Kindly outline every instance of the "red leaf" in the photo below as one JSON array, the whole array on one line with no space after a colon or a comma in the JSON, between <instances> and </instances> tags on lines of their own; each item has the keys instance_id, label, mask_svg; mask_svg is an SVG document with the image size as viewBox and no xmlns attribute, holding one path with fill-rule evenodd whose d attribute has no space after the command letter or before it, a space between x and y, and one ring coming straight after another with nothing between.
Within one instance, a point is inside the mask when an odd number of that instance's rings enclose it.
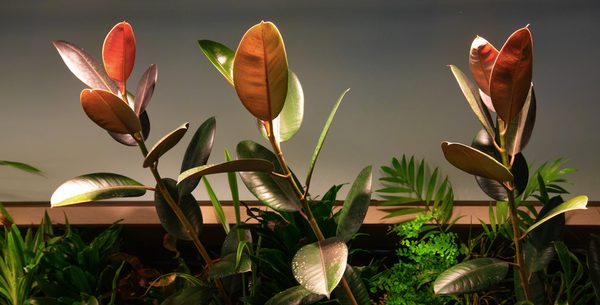
<instances>
[{"instance_id":1,"label":"red leaf","mask_svg":"<svg viewBox=\"0 0 600 305\"><path fill-rule=\"evenodd\" d=\"M126 81L130 75L135 61L135 57L136 45L134 35L131 26L125 22L121 22L114 27L109 33L104 41L103 50L103 59L106 70L109 76L113 79L121 83Z\"/></svg>"},{"instance_id":2,"label":"red leaf","mask_svg":"<svg viewBox=\"0 0 600 305\"><path fill-rule=\"evenodd\" d=\"M488 41L481 37L477 37L472 44L469 59L469 64L471 73L477 85L486 95L490 95L490 91L489 86L491 73L496 59L499 53Z\"/></svg>"}]
</instances>

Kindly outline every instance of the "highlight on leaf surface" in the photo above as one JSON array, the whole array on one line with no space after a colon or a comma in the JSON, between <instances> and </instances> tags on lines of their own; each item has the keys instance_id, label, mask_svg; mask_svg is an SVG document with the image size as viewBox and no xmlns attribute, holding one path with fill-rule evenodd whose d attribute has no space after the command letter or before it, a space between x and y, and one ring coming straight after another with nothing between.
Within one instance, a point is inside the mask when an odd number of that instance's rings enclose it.
<instances>
[{"instance_id":1,"label":"highlight on leaf surface","mask_svg":"<svg viewBox=\"0 0 600 305\"><path fill-rule=\"evenodd\" d=\"M185 123L172 132L167 135L157 142L147 155L143 163L143 167L146 168L158 161L158 159L177 144L185 134L187 131L190 123Z\"/></svg>"},{"instance_id":2,"label":"highlight on leaf surface","mask_svg":"<svg viewBox=\"0 0 600 305\"><path fill-rule=\"evenodd\" d=\"M130 178L118 174L106 173L95 173L76 177L64 183L56 189L51 198L51 207L55 207L73 204L90 201L121 197L138 197L145 194L147 188L140 183Z\"/></svg>"},{"instance_id":3,"label":"highlight on leaf surface","mask_svg":"<svg viewBox=\"0 0 600 305\"><path fill-rule=\"evenodd\" d=\"M203 217L197 201L192 194L180 195L178 192L175 180L168 178L163 178L162 180L171 198L176 201L180 208L192 227L197 236L199 235L203 227ZM155 207L160 221L164 229L170 234L179 239L186 240L192 240L192 238L177 215L172 208L167 200L157 186L157 190L154 197Z\"/></svg>"},{"instance_id":4,"label":"highlight on leaf surface","mask_svg":"<svg viewBox=\"0 0 600 305\"><path fill-rule=\"evenodd\" d=\"M215 117L211 117L201 124L196 131L189 143L183 158L180 173L184 172L195 167L206 165L207 162L212 150L216 128L216 121ZM190 178L178 182L178 189L181 194L187 194L192 192L196 188L199 183L200 177Z\"/></svg>"},{"instance_id":5,"label":"highlight on leaf surface","mask_svg":"<svg viewBox=\"0 0 600 305\"><path fill-rule=\"evenodd\" d=\"M503 165L490 156L478 150L460 143L443 142L441 146L445 157L450 163L459 169L471 174L502 182L507 181L512 181L514 178L511 172Z\"/></svg>"},{"instance_id":6,"label":"highlight on leaf surface","mask_svg":"<svg viewBox=\"0 0 600 305\"><path fill-rule=\"evenodd\" d=\"M125 82L129 77L134 66L136 49L136 43L132 29L129 23L125 22L121 22L113 27L105 39L103 46L102 56L106 71L111 78L121 83Z\"/></svg>"},{"instance_id":7,"label":"highlight on leaf surface","mask_svg":"<svg viewBox=\"0 0 600 305\"><path fill-rule=\"evenodd\" d=\"M532 77L533 59L532 40L530 31L525 27L512 34L501 49L496 59L492 72L490 80L490 96L495 109L498 115L503 121L508 123L512 121L521 111L528 95L531 84Z\"/></svg>"},{"instance_id":8,"label":"highlight on leaf surface","mask_svg":"<svg viewBox=\"0 0 600 305\"><path fill-rule=\"evenodd\" d=\"M122 134L133 134L141 130L141 124L139 119L135 113L126 102L116 95L108 91L92 89L86 89L81 92L80 100L83 108L87 116L98 125L106 130Z\"/></svg>"},{"instance_id":9,"label":"highlight on leaf surface","mask_svg":"<svg viewBox=\"0 0 600 305\"><path fill-rule=\"evenodd\" d=\"M231 172L255 172L270 173L275 170L273 163L266 160L258 159L243 159L239 160L234 160L213 165L206 165L193 168L181 173L178 179L181 182L191 178L199 177L213 174Z\"/></svg>"},{"instance_id":10,"label":"highlight on leaf surface","mask_svg":"<svg viewBox=\"0 0 600 305\"><path fill-rule=\"evenodd\" d=\"M234 86L239 98L248 111L257 118L264 121L270 121L278 116L282 109L286 98L288 85L288 63L284 45L281 35L273 23L267 22L262 22L248 30L242 39L235 55L233 69Z\"/></svg>"},{"instance_id":11,"label":"highlight on leaf surface","mask_svg":"<svg viewBox=\"0 0 600 305\"><path fill-rule=\"evenodd\" d=\"M152 64L146 71L141 78L137 86L133 109L138 116L145 111L146 108L149 103L154 91L157 79L157 68L155 64Z\"/></svg>"},{"instance_id":12,"label":"highlight on leaf surface","mask_svg":"<svg viewBox=\"0 0 600 305\"><path fill-rule=\"evenodd\" d=\"M233 63L235 55L235 52L220 43L208 40L199 40L198 43L201 49L206 56L209 60L215 67L227 80L232 86L234 85L233 78Z\"/></svg>"},{"instance_id":13,"label":"highlight on leaf surface","mask_svg":"<svg viewBox=\"0 0 600 305\"><path fill-rule=\"evenodd\" d=\"M508 263L494 258L479 258L460 263L441 273L434 283L433 287L436 294L458 294L471 293L487 289L492 287L504 279L508 273Z\"/></svg>"},{"instance_id":14,"label":"highlight on leaf surface","mask_svg":"<svg viewBox=\"0 0 600 305\"><path fill-rule=\"evenodd\" d=\"M526 235L537 227L553 217L565 212L578 209L587 209L588 197L586 196L579 196L564 202L548 212L545 216L527 229L522 235Z\"/></svg>"},{"instance_id":15,"label":"highlight on leaf surface","mask_svg":"<svg viewBox=\"0 0 600 305\"><path fill-rule=\"evenodd\" d=\"M499 52L484 38L479 36L472 42L469 59L469 65L471 73L477 85L486 95L490 96L490 91L489 87L491 74L494 64Z\"/></svg>"}]
</instances>

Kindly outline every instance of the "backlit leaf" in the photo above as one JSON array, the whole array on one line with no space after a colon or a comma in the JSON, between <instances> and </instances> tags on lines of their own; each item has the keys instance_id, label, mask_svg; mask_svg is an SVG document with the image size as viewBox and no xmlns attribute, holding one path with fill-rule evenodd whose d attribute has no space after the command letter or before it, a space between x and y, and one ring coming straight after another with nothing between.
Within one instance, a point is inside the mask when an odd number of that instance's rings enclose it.
<instances>
[{"instance_id":1,"label":"backlit leaf","mask_svg":"<svg viewBox=\"0 0 600 305\"><path fill-rule=\"evenodd\" d=\"M370 203L371 197L372 171L372 166L368 166L361 171L349 191L342 207L336 219L337 227L336 236L344 242L351 240L358 231L362 224L366 215Z\"/></svg>"},{"instance_id":2,"label":"backlit leaf","mask_svg":"<svg viewBox=\"0 0 600 305\"><path fill-rule=\"evenodd\" d=\"M141 130L141 124L139 119L135 113L129 105L116 95L108 91L92 89L86 89L81 92L80 100L83 108L87 116L95 123L106 130L123 134L133 134Z\"/></svg>"},{"instance_id":3,"label":"backlit leaf","mask_svg":"<svg viewBox=\"0 0 600 305\"><path fill-rule=\"evenodd\" d=\"M547 215L538 221L532 226L527 229L524 233L524 235L527 234L540 225L546 221L562 213L573 210L580 209L587 209L586 206L588 202L588 196L578 196L567 201L559 205L548 212Z\"/></svg>"},{"instance_id":4,"label":"backlit leaf","mask_svg":"<svg viewBox=\"0 0 600 305\"><path fill-rule=\"evenodd\" d=\"M157 79L157 68L155 64L152 64L146 71L141 78L139 82L136 90L134 106L133 108L136 114L139 115L144 112L146 108L149 103L154 91Z\"/></svg>"},{"instance_id":5,"label":"backlit leaf","mask_svg":"<svg viewBox=\"0 0 600 305\"><path fill-rule=\"evenodd\" d=\"M95 173L93 174L83 175L70 180L64 183L56 189L51 198L51 207L55 207L73 204L90 201L113 198L124 197L138 197L145 194L147 188L138 182L130 178L121 175L109 173Z\"/></svg>"},{"instance_id":6,"label":"backlit leaf","mask_svg":"<svg viewBox=\"0 0 600 305\"><path fill-rule=\"evenodd\" d=\"M234 85L233 80L233 63L235 55L235 52L220 43L208 40L199 40L198 43L201 49L207 57L212 64L217 68L228 81L232 85Z\"/></svg>"},{"instance_id":7,"label":"backlit leaf","mask_svg":"<svg viewBox=\"0 0 600 305\"><path fill-rule=\"evenodd\" d=\"M103 47L103 51L102 55L105 67L108 74L111 78L121 83L126 81L129 77L133 68L135 60L136 44L133 32L131 26L126 22L121 22L113 27L105 39Z\"/></svg>"},{"instance_id":8,"label":"backlit leaf","mask_svg":"<svg viewBox=\"0 0 600 305\"><path fill-rule=\"evenodd\" d=\"M491 74L494 64L499 52L485 39L479 36L472 42L469 59L469 65L471 73L477 85L486 95L490 95L489 83L490 83Z\"/></svg>"},{"instance_id":9,"label":"backlit leaf","mask_svg":"<svg viewBox=\"0 0 600 305\"><path fill-rule=\"evenodd\" d=\"M213 116L204 122L197 130L191 140L186 150L182 163L180 173L184 172L195 167L206 165L212 149L216 128L216 119ZM193 178L189 178L184 181L180 181L178 184L180 195L191 193L196 187L200 181L200 177Z\"/></svg>"},{"instance_id":10,"label":"backlit leaf","mask_svg":"<svg viewBox=\"0 0 600 305\"><path fill-rule=\"evenodd\" d=\"M195 199L191 194L179 196L176 185L176 182L172 179L164 178L166 179L162 179L172 199L177 202L184 215L193 228L197 235L199 235L202 229L203 223L203 217L197 201ZM162 225L168 233L179 239L186 240L192 240L186 229L161 192L157 189L154 198L157 214Z\"/></svg>"},{"instance_id":11,"label":"backlit leaf","mask_svg":"<svg viewBox=\"0 0 600 305\"><path fill-rule=\"evenodd\" d=\"M23 163L19 162L7 161L4 160L0 161L0 166L5 165L9 166L28 172L38 174L42 174L42 172L38 169L30 165Z\"/></svg>"},{"instance_id":12,"label":"backlit leaf","mask_svg":"<svg viewBox=\"0 0 600 305\"><path fill-rule=\"evenodd\" d=\"M233 69L233 78L236 92L241 101L248 111L257 118L264 121L270 121L278 116L282 109L286 98L288 85L288 64L284 44L281 36L275 25L269 22L262 22L247 31L240 43L235 55Z\"/></svg>"},{"instance_id":13,"label":"backlit leaf","mask_svg":"<svg viewBox=\"0 0 600 305\"><path fill-rule=\"evenodd\" d=\"M471 293L488 289L494 286L504 279L508 273L508 263L494 258L479 258L460 263L452 267L441 273L434 283L434 290L436 294L460 294Z\"/></svg>"},{"instance_id":14,"label":"backlit leaf","mask_svg":"<svg viewBox=\"0 0 600 305\"><path fill-rule=\"evenodd\" d=\"M185 123L172 132L167 135L157 142L147 155L143 163L143 167L146 168L150 166L159 160L159 158L176 145L186 133L189 127L189 123Z\"/></svg>"},{"instance_id":15,"label":"backlit leaf","mask_svg":"<svg viewBox=\"0 0 600 305\"><path fill-rule=\"evenodd\" d=\"M483 177L501 182L508 181L512 181L514 177L507 168L492 157L476 149L470 147L463 144L457 143L443 142L441 146L445 157L452 165L466 172L474 175Z\"/></svg>"}]
</instances>

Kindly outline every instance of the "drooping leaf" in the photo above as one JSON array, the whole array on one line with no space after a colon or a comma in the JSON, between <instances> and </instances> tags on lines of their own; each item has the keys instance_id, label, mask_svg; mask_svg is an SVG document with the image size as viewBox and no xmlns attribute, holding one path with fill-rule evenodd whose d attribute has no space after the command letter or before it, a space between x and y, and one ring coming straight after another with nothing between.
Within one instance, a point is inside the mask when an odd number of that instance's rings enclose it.
<instances>
[{"instance_id":1,"label":"drooping leaf","mask_svg":"<svg viewBox=\"0 0 600 305\"><path fill-rule=\"evenodd\" d=\"M252 270L252 265L250 257L246 254L242 254L240 261L236 269L236 261L237 257L236 253L232 253L223 257L215 264L210 268L209 273L209 279L214 279L223 278L235 274L248 272Z\"/></svg>"},{"instance_id":2,"label":"drooping leaf","mask_svg":"<svg viewBox=\"0 0 600 305\"><path fill-rule=\"evenodd\" d=\"M306 186L308 187L310 184L310 182L316 161L319 155L326 137L328 133L331 123L340 104L344 96L350 89L348 89L342 93L338 99L331 112L328 118L321 134L313 155L306 179Z\"/></svg>"},{"instance_id":3,"label":"drooping leaf","mask_svg":"<svg viewBox=\"0 0 600 305\"><path fill-rule=\"evenodd\" d=\"M162 179L171 197L176 203L179 198L178 204L184 215L193 228L197 235L199 235L202 229L203 223L203 217L197 201L195 199L191 194L179 196L177 189L176 182L172 179L164 178L166 179ZM156 190L154 200L157 213L162 225L168 233L179 239L186 240L192 240L178 217L169 204L167 200L159 190Z\"/></svg>"},{"instance_id":4,"label":"drooping leaf","mask_svg":"<svg viewBox=\"0 0 600 305\"><path fill-rule=\"evenodd\" d=\"M519 153L525 148L529 141L535 124L536 114L536 101L533 87L532 85L522 110L516 118L512 120L507 129L507 150L510 155L513 156Z\"/></svg>"},{"instance_id":5,"label":"drooping leaf","mask_svg":"<svg viewBox=\"0 0 600 305\"><path fill-rule=\"evenodd\" d=\"M504 122L509 123L521 112L531 86L533 61L532 39L530 31L526 28L522 28L511 35L500 51L495 61L490 80L490 96L495 109L498 115Z\"/></svg>"},{"instance_id":6,"label":"drooping leaf","mask_svg":"<svg viewBox=\"0 0 600 305\"><path fill-rule=\"evenodd\" d=\"M183 182L187 179L204 176L212 174L231 172L259 172L267 175L275 170L273 163L262 159L244 159L240 160L234 160L213 165L208 165L196 167L183 172L179 177L179 182Z\"/></svg>"},{"instance_id":7,"label":"drooping leaf","mask_svg":"<svg viewBox=\"0 0 600 305\"><path fill-rule=\"evenodd\" d=\"M486 95L490 96L490 91L489 87L492 70L499 52L485 39L479 36L472 42L469 59L469 65L471 73L477 85Z\"/></svg>"},{"instance_id":8,"label":"drooping leaf","mask_svg":"<svg viewBox=\"0 0 600 305\"><path fill-rule=\"evenodd\" d=\"M141 130L141 124L139 119L135 113L129 105L116 95L108 91L93 89L86 89L81 92L80 100L83 108L87 116L95 123L106 130L123 134L133 134Z\"/></svg>"},{"instance_id":9,"label":"drooping leaf","mask_svg":"<svg viewBox=\"0 0 600 305\"><path fill-rule=\"evenodd\" d=\"M497 284L505 278L508 272L508 263L494 258L479 258L460 263L444 271L434 282L434 290L436 294L462 294L475 292L491 288Z\"/></svg>"},{"instance_id":10,"label":"drooping leaf","mask_svg":"<svg viewBox=\"0 0 600 305\"><path fill-rule=\"evenodd\" d=\"M368 291L365 286L365 285L352 266L347 265L345 270L344 277L346 280L355 300L356 300L356 304L365 305L369 305L373 303L370 300ZM340 287L338 287L332 291L332 297L337 299L344 305L354 304L350 300L347 293Z\"/></svg>"},{"instance_id":11,"label":"drooping leaf","mask_svg":"<svg viewBox=\"0 0 600 305\"><path fill-rule=\"evenodd\" d=\"M103 65L85 50L75 45L68 42L59 40L52 43L58 51L67 66L75 76L92 89L99 89L109 91L115 94L119 93L118 87L114 80L109 77Z\"/></svg>"},{"instance_id":12,"label":"drooping leaf","mask_svg":"<svg viewBox=\"0 0 600 305\"><path fill-rule=\"evenodd\" d=\"M159 158L176 145L186 133L189 127L189 123L185 123L158 141L154 146L149 152L143 162L143 167L146 168L157 162L158 162Z\"/></svg>"},{"instance_id":13,"label":"drooping leaf","mask_svg":"<svg viewBox=\"0 0 600 305\"><path fill-rule=\"evenodd\" d=\"M262 22L246 32L239 45L235 55L233 69L233 78L236 92L242 103L251 114L262 121L270 121L278 116L282 109L286 98L288 85L288 64L284 45L281 35L273 23L267 22Z\"/></svg>"},{"instance_id":14,"label":"drooping leaf","mask_svg":"<svg viewBox=\"0 0 600 305\"><path fill-rule=\"evenodd\" d=\"M550 219L531 232L526 244L525 245L525 260L528 271L535 272L539 271L548 265L554 258L556 253L552 242L563 240L565 229L565 216L564 213ZM536 218L536 222L546 216L548 212L563 203L561 196L555 196L547 203L546 203Z\"/></svg>"},{"instance_id":15,"label":"drooping leaf","mask_svg":"<svg viewBox=\"0 0 600 305\"><path fill-rule=\"evenodd\" d=\"M578 196L567 201L559 205L548 212L546 216L545 216L534 224L534 225L530 227L525 231L523 235L527 234L537 227L553 217L565 212L578 209L587 209L586 207L588 200L588 196Z\"/></svg>"},{"instance_id":16,"label":"drooping leaf","mask_svg":"<svg viewBox=\"0 0 600 305\"><path fill-rule=\"evenodd\" d=\"M137 142L132 135L128 134L122 134L108 131L109 135L118 142L125 145L130 146L138 146ZM150 131L150 124L149 117L146 110L140 114L139 118L141 126L141 133L144 140L148 138Z\"/></svg>"},{"instance_id":17,"label":"drooping leaf","mask_svg":"<svg viewBox=\"0 0 600 305\"><path fill-rule=\"evenodd\" d=\"M42 173L40 170L30 165L24 163L11 161L1 160L0 162L0 166L4 165L13 167L24 171L41 175Z\"/></svg>"},{"instance_id":18,"label":"drooping leaf","mask_svg":"<svg viewBox=\"0 0 600 305\"><path fill-rule=\"evenodd\" d=\"M372 166L368 166L361 171L355 180L345 200L342 208L336 218L337 226L336 236L344 242L350 241L359 230L367 213L371 198L372 170Z\"/></svg>"},{"instance_id":19,"label":"drooping leaf","mask_svg":"<svg viewBox=\"0 0 600 305\"><path fill-rule=\"evenodd\" d=\"M591 233L587 243L586 253L587 251L587 264L589 271L590 279L596 295L600 295L600 236Z\"/></svg>"},{"instance_id":20,"label":"drooping leaf","mask_svg":"<svg viewBox=\"0 0 600 305\"><path fill-rule=\"evenodd\" d=\"M106 37L104 42L102 55L104 64L107 72L110 77L115 80L122 83L128 79L134 66L136 49L136 44L133 32L131 26L126 22L121 22L113 27L113 28Z\"/></svg>"},{"instance_id":21,"label":"drooping leaf","mask_svg":"<svg viewBox=\"0 0 600 305\"><path fill-rule=\"evenodd\" d=\"M64 183L56 189L51 198L51 206L55 207L84 202L105 199L123 197L138 197L145 194L147 188L138 182L130 178L121 175L109 173L94 173L76 177Z\"/></svg>"},{"instance_id":22,"label":"drooping leaf","mask_svg":"<svg viewBox=\"0 0 600 305\"><path fill-rule=\"evenodd\" d=\"M198 43L201 49L207 57L212 64L217 68L228 81L232 85L234 85L233 80L233 63L235 55L235 52L220 43L208 40L199 40Z\"/></svg>"},{"instance_id":23,"label":"drooping leaf","mask_svg":"<svg viewBox=\"0 0 600 305\"><path fill-rule=\"evenodd\" d=\"M473 111L486 131L492 136L494 135L494 126L493 121L487 106L483 102L480 96L479 91L473 83L468 79L466 75L455 66L451 65L451 69L462 91Z\"/></svg>"},{"instance_id":24,"label":"drooping leaf","mask_svg":"<svg viewBox=\"0 0 600 305\"><path fill-rule=\"evenodd\" d=\"M173 294L163 301L160 305L207 305L211 303L212 299L212 295L213 291L209 287L205 286L193 286L178 291Z\"/></svg>"},{"instance_id":25,"label":"drooping leaf","mask_svg":"<svg viewBox=\"0 0 600 305\"><path fill-rule=\"evenodd\" d=\"M443 142L441 146L445 157L452 165L466 172L474 175L483 177L501 182L508 181L512 181L514 177L507 168L492 157L480 151L460 143Z\"/></svg>"},{"instance_id":26,"label":"drooping leaf","mask_svg":"<svg viewBox=\"0 0 600 305\"><path fill-rule=\"evenodd\" d=\"M513 164L510 170L514 177L513 184L515 188L514 191L514 196L519 196L526 189L529 177L529 167L523 155L520 153L514 156ZM476 176L476 180L480 188L491 198L498 201L508 201L506 189L498 181L482 177ZM472 147L495 158L499 163L501 159L499 154L496 150L492 141L488 133L482 129L473 140Z\"/></svg>"},{"instance_id":27,"label":"drooping leaf","mask_svg":"<svg viewBox=\"0 0 600 305\"><path fill-rule=\"evenodd\" d=\"M314 293L325 295L329 297L331 292L337 285L345 272L348 254L348 250L346 244L337 238L333 237L325 240L316 242L305 246L299 249L292 260L292 271L298 283L308 290Z\"/></svg>"},{"instance_id":28,"label":"drooping leaf","mask_svg":"<svg viewBox=\"0 0 600 305\"><path fill-rule=\"evenodd\" d=\"M187 148L183 159L180 174L195 167L206 165L212 149L216 128L216 121L215 117L211 117L204 122L197 130L191 140ZM196 177L194 178L189 178L178 183L178 187L180 195L190 194L196 187L200 181L200 177Z\"/></svg>"},{"instance_id":29,"label":"drooping leaf","mask_svg":"<svg viewBox=\"0 0 600 305\"><path fill-rule=\"evenodd\" d=\"M250 192L264 204L277 211L283 211L292 212L301 210L301 204L294 191L286 179L266 173L260 172L240 172L240 177ZM275 168L273 172L283 174L283 171L274 153L260 144L250 141L243 141L238 144L236 149L237 155L240 160L255 158L267 160L272 163ZM299 186L297 179L294 179Z\"/></svg>"},{"instance_id":30,"label":"drooping leaf","mask_svg":"<svg viewBox=\"0 0 600 305\"><path fill-rule=\"evenodd\" d=\"M150 101L154 91L157 79L157 68L155 64L152 64L146 71L141 78L138 84L136 91L134 105L133 109L137 115L139 115L144 112L146 108Z\"/></svg>"},{"instance_id":31,"label":"drooping leaf","mask_svg":"<svg viewBox=\"0 0 600 305\"><path fill-rule=\"evenodd\" d=\"M276 142L284 142L290 140L296 133L299 129L302 123L304 114L304 97L301 85L296 75L289 69L288 84L288 89L285 103L278 117L273 120L273 126ZM267 131L261 120L256 119L257 126L264 138L268 140Z\"/></svg>"},{"instance_id":32,"label":"drooping leaf","mask_svg":"<svg viewBox=\"0 0 600 305\"><path fill-rule=\"evenodd\" d=\"M289 305L301 305L312 304L326 297L325 295L314 293L308 290L302 286L296 286L280 292L266 302L265 305L278 305L282 304Z\"/></svg>"}]
</instances>

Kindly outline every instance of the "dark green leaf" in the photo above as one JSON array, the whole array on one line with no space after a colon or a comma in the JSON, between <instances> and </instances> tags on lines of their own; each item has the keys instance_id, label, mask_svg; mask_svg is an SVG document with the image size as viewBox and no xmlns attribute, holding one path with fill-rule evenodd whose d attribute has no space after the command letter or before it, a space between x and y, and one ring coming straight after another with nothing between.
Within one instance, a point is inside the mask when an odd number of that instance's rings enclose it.
<instances>
[{"instance_id":1,"label":"dark green leaf","mask_svg":"<svg viewBox=\"0 0 600 305\"><path fill-rule=\"evenodd\" d=\"M353 238L360 228L368 210L371 198L372 170L372 166L368 166L361 171L355 180L336 219L337 227L336 236L343 241L347 242Z\"/></svg>"},{"instance_id":2,"label":"dark green leaf","mask_svg":"<svg viewBox=\"0 0 600 305\"><path fill-rule=\"evenodd\" d=\"M507 150L510 155L514 156L523 150L529 142L535 124L536 114L536 103L534 90L532 85L522 110L517 117L510 122L507 131Z\"/></svg>"},{"instance_id":3,"label":"dark green leaf","mask_svg":"<svg viewBox=\"0 0 600 305\"><path fill-rule=\"evenodd\" d=\"M0 161L0 166L4 165L11 166L18 169L28 172L42 175L42 172L38 169L34 167L24 163L9 161Z\"/></svg>"},{"instance_id":4,"label":"dark green leaf","mask_svg":"<svg viewBox=\"0 0 600 305\"><path fill-rule=\"evenodd\" d=\"M252 265L250 257L246 254L242 254L240 261L236 269L237 253L232 253L223 257L215 264L210 268L209 273L209 279L213 279L222 278L235 274L248 272L252 270L251 265Z\"/></svg>"},{"instance_id":5,"label":"dark green leaf","mask_svg":"<svg viewBox=\"0 0 600 305\"><path fill-rule=\"evenodd\" d=\"M530 274L530 284L531 290L533 297L533 305L542 305L546 304L545 301L546 295L544 287L544 283L540 280L540 272L536 272ZM518 267L513 267L514 279L515 293L518 301L521 302L526 300L520 276L519 275Z\"/></svg>"},{"instance_id":6,"label":"dark green leaf","mask_svg":"<svg viewBox=\"0 0 600 305\"><path fill-rule=\"evenodd\" d=\"M452 165L470 174L483 177L501 182L508 181L512 181L514 177L507 168L492 157L480 151L460 143L455 143L443 142L441 146L445 157Z\"/></svg>"},{"instance_id":7,"label":"dark green leaf","mask_svg":"<svg viewBox=\"0 0 600 305\"><path fill-rule=\"evenodd\" d=\"M161 156L174 147L178 143L188 130L189 123L185 123L167 135L157 142L147 155L143 163L143 167L146 168L157 162Z\"/></svg>"},{"instance_id":8,"label":"dark green leaf","mask_svg":"<svg viewBox=\"0 0 600 305\"><path fill-rule=\"evenodd\" d=\"M182 163L180 174L190 169L200 166L206 165L212 149L216 128L216 119L212 117L204 122L197 130L191 140L186 150ZM196 187L200 181L200 177L196 177L187 179L178 183L178 188L180 195L190 194Z\"/></svg>"},{"instance_id":9,"label":"dark green leaf","mask_svg":"<svg viewBox=\"0 0 600 305\"><path fill-rule=\"evenodd\" d=\"M83 175L70 180L64 183L56 189L51 198L51 206L55 207L84 202L105 199L123 197L138 197L145 194L147 188L138 182L130 178L121 175L109 173L95 173L93 174Z\"/></svg>"},{"instance_id":10,"label":"dark green leaf","mask_svg":"<svg viewBox=\"0 0 600 305\"><path fill-rule=\"evenodd\" d=\"M551 262L555 255L555 251L553 242L563 240L565 229L565 215L563 213L547 221L531 232L526 244L525 245L525 260L527 265L527 269L532 272L536 272L544 268ZM538 214L536 221L545 217L547 213L564 202L560 196L556 196L547 203Z\"/></svg>"},{"instance_id":11,"label":"dark green leaf","mask_svg":"<svg viewBox=\"0 0 600 305\"><path fill-rule=\"evenodd\" d=\"M252 242L252 236L250 230L236 230L238 229L234 226L229 233L225 239L222 245L221 250L221 258L228 255L236 252L238 248L238 245L240 241ZM238 236L239 231L243 232L240 239Z\"/></svg>"},{"instance_id":12,"label":"dark green leaf","mask_svg":"<svg viewBox=\"0 0 600 305\"><path fill-rule=\"evenodd\" d=\"M565 274L566 282L565 284L570 285L572 279L571 266L571 262L568 248L567 247L563 242L557 241L558 242L554 242L555 249L562 267L564 274Z\"/></svg>"},{"instance_id":13,"label":"dark green leaf","mask_svg":"<svg viewBox=\"0 0 600 305\"><path fill-rule=\"evenodd\" d=\"M481 258L467 261L454 266L440 274L434 283L434 290L436 294L459 294L470 293L488 289L494 286L504 279L508 272L508 263L494 258Z\"/></svg>"},{"instance_id":14,"label":"dark green leaf","mask_svg":"<svg viewBox=\"0 0 600 305\"><path fill-rule=\"evenodd\" d=\"M233 80L233 61L235 56L235 52L220 43L208 40L199 40L198 43L201 49L207 57L212 64L219 70L228 81L232 85L234 85Z\"/></svg>"},{"instance_id":15,"label":"dark green leaf","mask_svg":"<svg viewBox=\"0 0 600 305\"><path fill-rule=\"evenodd\" d=\"M163 301L160 305L207 305L211 303L212 299L212 291L209 287L203 286L192 286L178 291Z\"/></svg>"},{"instance_id":16,"label":"dark green leaf","mask_svg":"<svg viewBox=\"0 0 600 305\"><path fill-rule=\"evenodd\" d=\"M278 305L282 304L289 305L301 305L312 304L324 298L326 295L317 294L310 291L306 289L302 286L296 286L285 290L279 293L266 302L265 305Z\"/></svg>"},{"instance_id":17,"label":"dark green leaf","mask_svg":"<svg viewBox=\"0 0 600 305\"><path fill-rule=\"evenodd\" d=\"M356 304L365 305L369 305L373 303L370 300L368 291L363 282L356 272L352 266L347 265L344 275L345 280L346 280L355 300L356 300ZM352 304L347 294L341 287L337 287L332 293L332 298L338 299L343 305Z\"/></svg>"},{"instance_id":18,"label":"dark green leaf","mask_svg":"<svg viewBox=\"0 0 600 305\"><path fill-rule=\"evenodd\" d=\"M194 197L190 194L180 197L177 190L176 183L173 179L164 178L163 181L172 199L176 201L179 199L178 205L198 236L201 232L203 223L202 214L198 204ZM191 238L187 232L187 231L167 201L158 189L155 193L155 205L159 219L167 232L179 239L187 240L191 240Z\"/></svg>"},{"instance_id":19,"label":"dark green leaf","mask_svg":"<svg viewBox=\"0 0 600 305\"><path fill-rule=\"evenodd\" d=\"M590 279L596 295L600 295L600 236L591 233L587 243L587 250L586 248L587 256L587 265L589 269Z\"/></svg>"}]
</instances>

